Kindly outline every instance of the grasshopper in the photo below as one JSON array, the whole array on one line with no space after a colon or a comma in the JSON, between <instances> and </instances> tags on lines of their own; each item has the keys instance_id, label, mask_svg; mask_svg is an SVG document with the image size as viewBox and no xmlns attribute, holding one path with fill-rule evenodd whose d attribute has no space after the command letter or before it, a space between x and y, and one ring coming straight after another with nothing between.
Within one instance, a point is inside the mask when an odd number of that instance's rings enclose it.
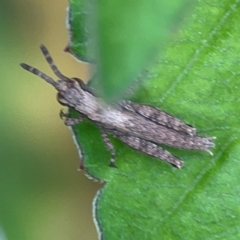
<instances>
[{"instance_id":1,"label":"grasshopper","mask_svg":"<svg viewBox=\"0 0 240 240\"><path fill-rule=\"evenodd\" d=\"M102 138L107 148L111 152L110 166L115 166L115 149L107 135L109 134L123 142L134 149L169 163L178 168L183 167L183 162L175 156L158 145L161 144L181 149L202 150L212 154L209 148L214 147L213 141L216 137L206 137L197 135L195 128L187 124L175 117L155 107L129 101L122 101L113 105L108 104L102 99L96 96L93 90L87 86L80 78L69 78L65 76L59 71L46 47L41 45L41 50L47 62L59 80L55 81L50 77L39 70L26 64L22 63L21 66L26 70L40 77L53 86L58 91L57 96L59 103L74 109L79 113L79 117L74 118L67 114L60 112L61 118L65 118L65 125L72 126L81 122L86 118L98 126L101 132Z\"/></svg>"}]
</instances>

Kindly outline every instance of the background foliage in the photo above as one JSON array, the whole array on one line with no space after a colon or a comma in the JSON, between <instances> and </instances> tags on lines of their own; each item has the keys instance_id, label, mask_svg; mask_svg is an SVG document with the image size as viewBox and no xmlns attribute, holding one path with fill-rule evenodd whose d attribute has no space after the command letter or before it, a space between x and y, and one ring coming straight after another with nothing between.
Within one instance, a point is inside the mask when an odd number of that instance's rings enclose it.
<instances>
[{"instance_id":1,"label":"background foliage","mask_svg":"<svg viewBox=\"0 0 240 240\"><path fill-rule=\"evenodd\" d=\"M0 123L1 127L0 134L0 240L48 240L57 239L64 240L68 239L77 240L80 235L82 240L97 239L97 235L92 218L92 200L97 190L101 185L86 178L82 172L78 172L79 162L79 157L70 132L64 125L58 114L62 107L56 101L56 91L38 78L25 71L19 66L20 62L25 62L38 68L56 79L43 57L39 48L40 44L45 44L48 48L57 64L64 74L71 76L78 76L84 79L88 79L88 66L78 62L63 51L68 41L68 34L65 26L67 1L53 1L43 0L39 1L3 0L0 4L0 29L1 33L0 42L0 109L1 114Z\"/></svg>"}]
</instances>

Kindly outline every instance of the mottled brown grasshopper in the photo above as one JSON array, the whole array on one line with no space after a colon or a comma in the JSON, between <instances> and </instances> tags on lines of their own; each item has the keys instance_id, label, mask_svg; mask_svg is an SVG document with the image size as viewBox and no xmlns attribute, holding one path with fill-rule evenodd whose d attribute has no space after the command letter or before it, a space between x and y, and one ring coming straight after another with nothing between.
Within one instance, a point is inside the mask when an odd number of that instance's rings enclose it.
<instances>
[{"instance_id":1,"label":"mottled brown grasshopper","mask_svg":"<svg viewBox=\"0 0 240 240\"><path fill-rule=\"evenodd\" d=\"M110 166L115 166L115 152L114 147L109 139L107 134L114 136L132 148L169 163L178 168L183 167L183 162L169 152L161 148L158 144L162 144L176 148L198 150L202 150L212 154L209 148L214 147L212 140L216 137L205 137L197 135L194 127L190 126L178 119L157 108L147 105L136 103L129 101L122 101L117 104L109 105L95 95L93 90L83 83L83 81L77 78L69 78L65 76L59 71L45 46L41 45L41 49L48 63L53 71L60 80L54 81L53 79L37 69L26 64L22 63L21 66L28 71L40 77L55 87L58 92L57 96L59 103L74 109L79 113L79 117L73 118L61 111L60 116L65 118L65 125L72 126L80 122L86 117L100 128L103 140L111 155Z\"/></svg>"}]
</instances>

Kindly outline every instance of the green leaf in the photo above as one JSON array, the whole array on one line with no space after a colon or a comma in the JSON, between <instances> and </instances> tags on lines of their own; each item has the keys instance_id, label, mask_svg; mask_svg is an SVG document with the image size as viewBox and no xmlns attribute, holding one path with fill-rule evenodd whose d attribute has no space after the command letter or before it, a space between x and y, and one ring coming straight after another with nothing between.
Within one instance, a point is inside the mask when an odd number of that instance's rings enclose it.
<instances>
[{"instance_id":1,"label":"green leaf","mask_svg":"<svg viewBox=\"0 0 240 240\"><path fill-rule=\"evenodd\" d=\"M172 27L176 28L176 23L178 23L180 17L186 8L186 0L163 0L159 1L151 0L104 0L106 1L92 0L87 1L81 0L70 0L70 32L71 38L69 50L75 53L80 59L84 60L95 61L97 70L98 90L107 101L116 100L130 85L139 75L143 69L152 64L166 39Z\"/></svg>"},{"instance_id":2,"label":"green leaf","mask_svg":"<svg viewBox=\"0 0 240 240\"><path fill-rule=\"evenodd\" d=\"M205 152L180 150L169 148L165 148L185 162L185 167L179 170L157 159L149 157L139 152L134 151L116 139L112 139L117 153L116 162L117 169L108 166L110 155L103 143L98 129L94 124L87 121L74 127L76 139L80 142L85 153L85 160L84 164L89 174L107 182L98 197L96 203L96 217L101 230L103 239L139 239L143 240L170 239L240 239L239 223L240 215L240 206L239 202L240 190L240 129L240 33L239 29L240 15L240 0L231 1L227 0L219 1L198 1L191 15L186 20L178 34L167 46L158 64L151 72L151 81L147 81L134 97L134 101L149 104L158 107L196 127L200 135L209 136L216 136L216 146L213 150L214 156L210 156Z\"/></svg>"}]
</instances>

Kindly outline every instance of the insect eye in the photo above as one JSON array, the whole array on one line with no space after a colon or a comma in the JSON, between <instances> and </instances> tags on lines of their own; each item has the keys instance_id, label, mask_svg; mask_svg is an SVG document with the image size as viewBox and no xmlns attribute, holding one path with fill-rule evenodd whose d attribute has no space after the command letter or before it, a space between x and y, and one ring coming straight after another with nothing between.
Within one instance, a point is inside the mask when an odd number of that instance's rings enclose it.
<instances>
[{"instance_id":1,"label":"insect eye","mask_svg":"<svg viewBox=\"0 0 240 240\"><path fill-rule=\"evenodd\" d=\"M72 78L72 80L76 81L81 88L84 86L82 85L85 85L83 81L84 80L82 80L78 78Z\"/></svg>"},{"instance_id":2,"label":"insect eye","mask_svg":"<svg viewBox=\"0 0 240 240\"><path fill-rule=\"evenodd\" d=\"M59 92L58 91L57 98L58 102L62 105L63 105L67 106L68 104L68 103L65 99L63 95Z\"/></svg>"}]
</instances>

